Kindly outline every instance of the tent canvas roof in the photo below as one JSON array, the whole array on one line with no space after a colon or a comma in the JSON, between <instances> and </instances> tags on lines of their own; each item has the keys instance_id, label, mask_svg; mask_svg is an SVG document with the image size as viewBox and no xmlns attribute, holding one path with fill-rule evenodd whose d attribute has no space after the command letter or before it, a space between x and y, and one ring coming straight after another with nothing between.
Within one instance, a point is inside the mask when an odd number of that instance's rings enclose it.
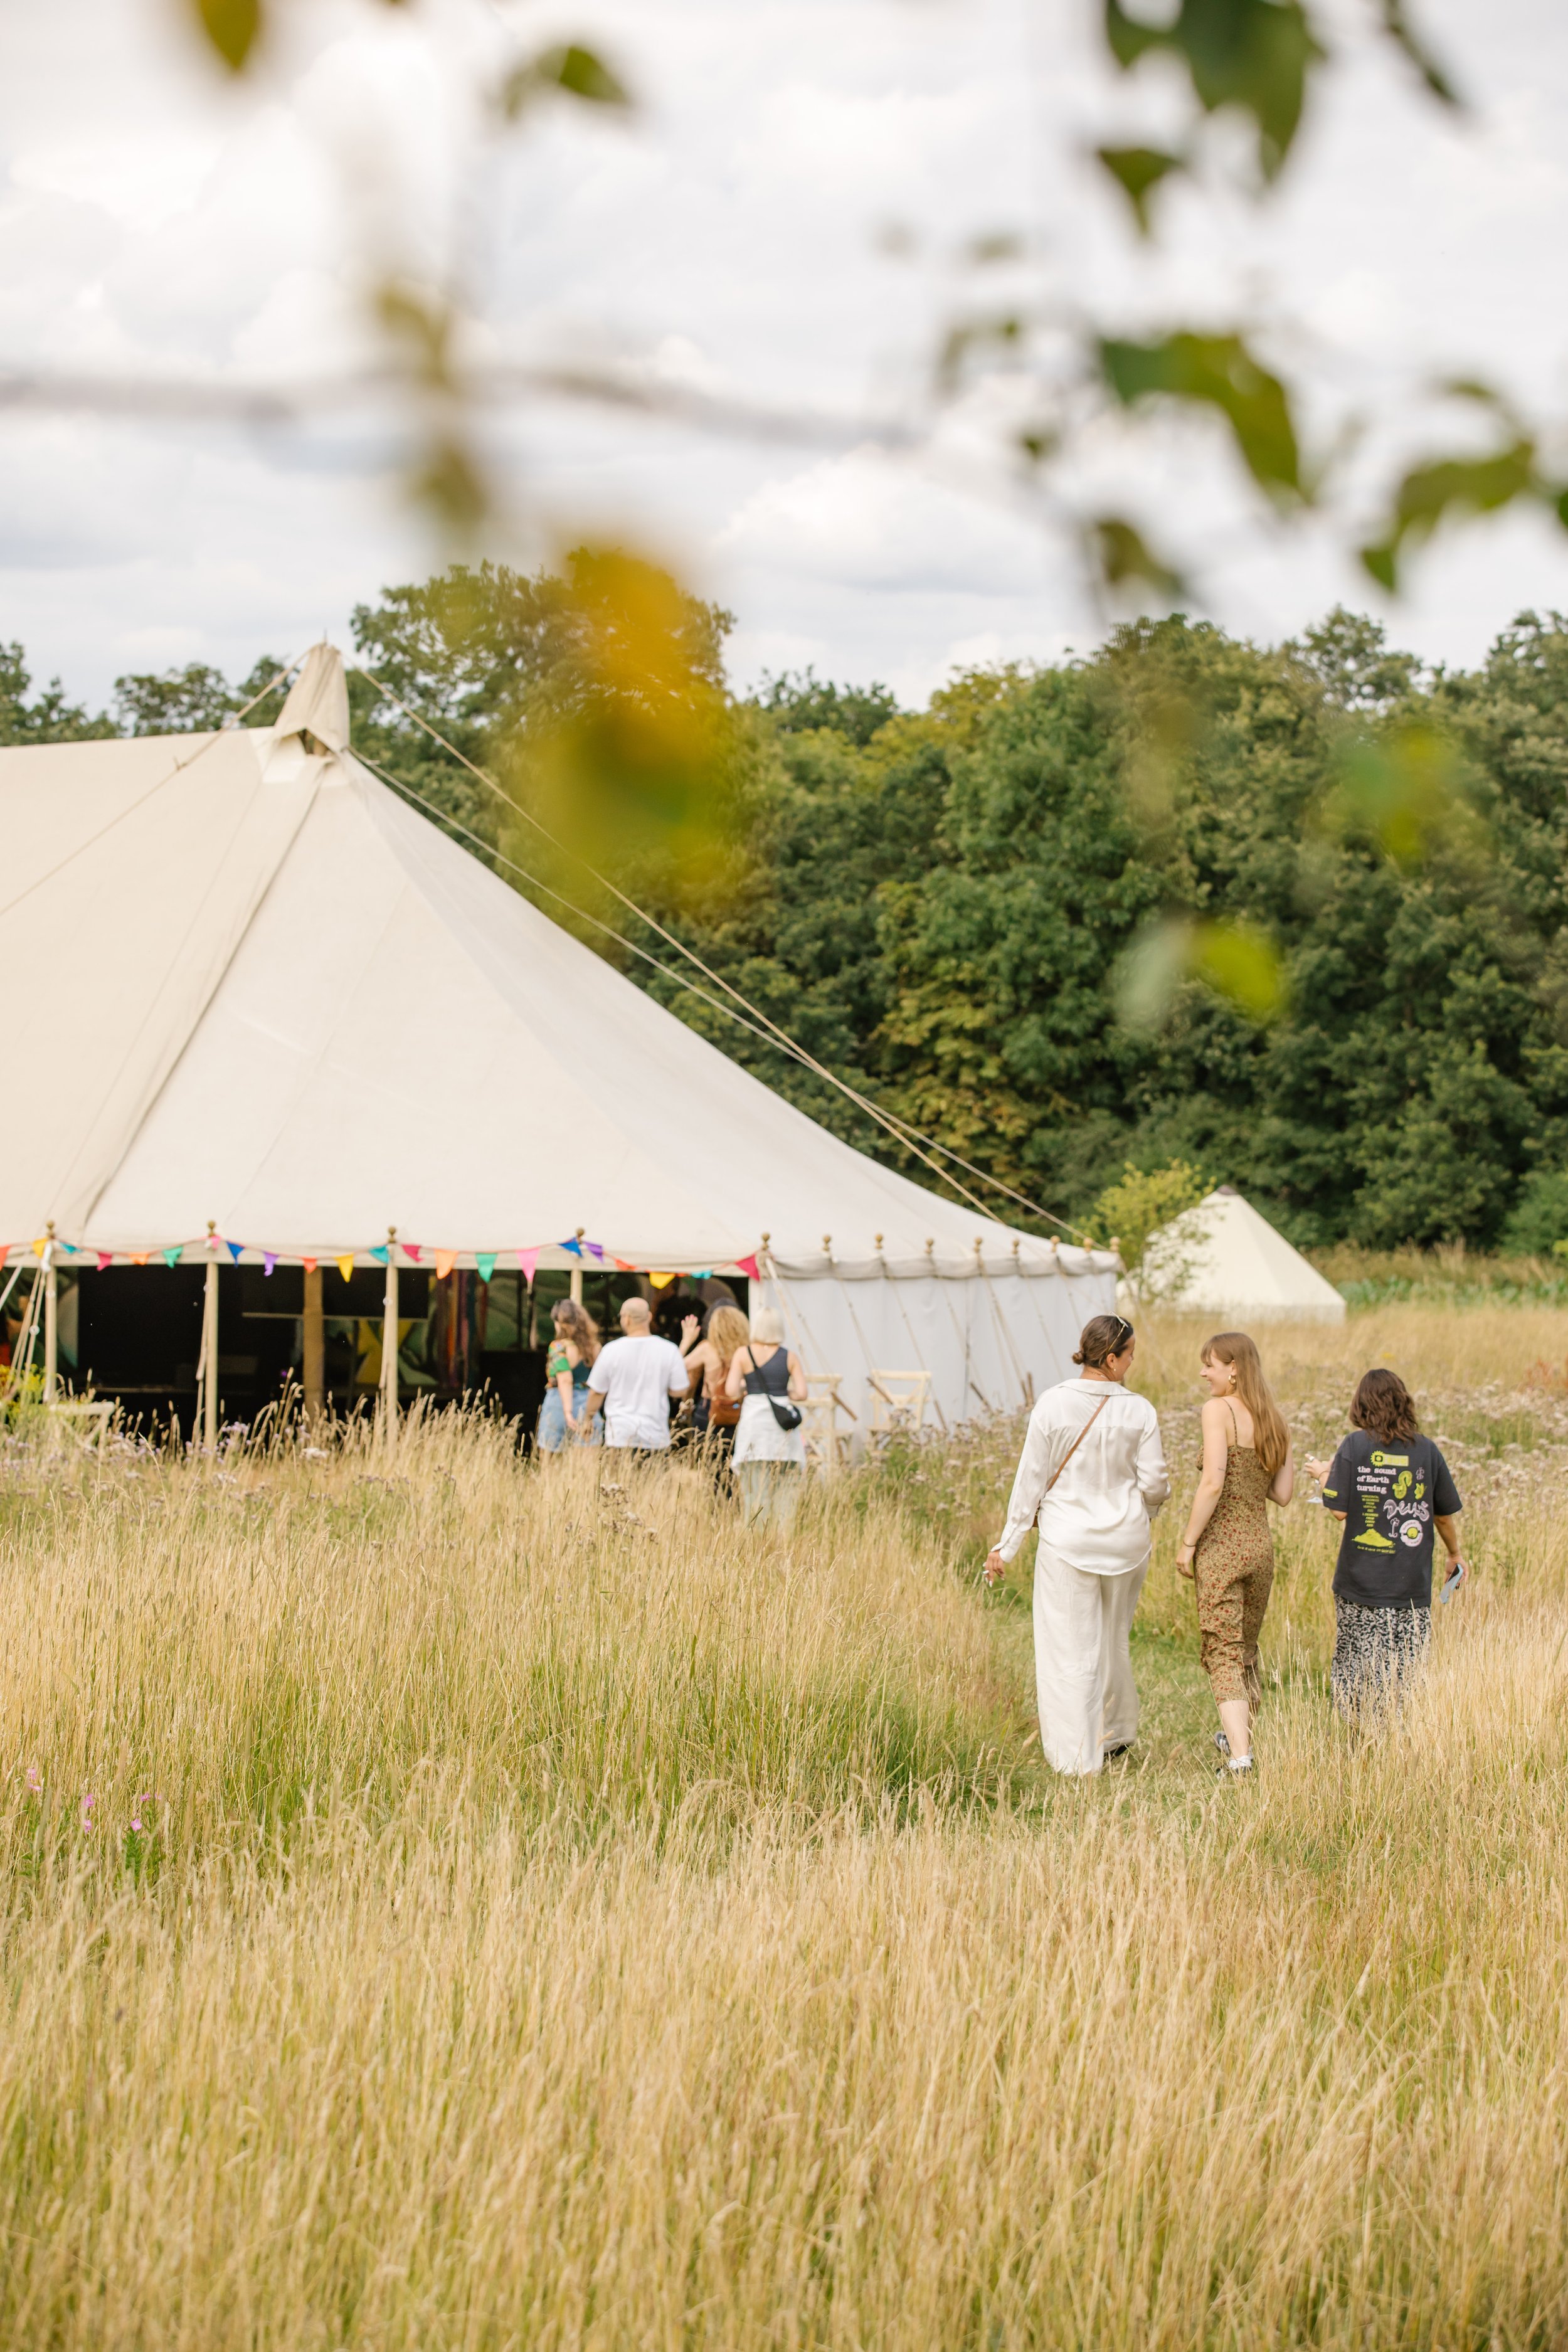
<instances>
[{"instance_id":1,"label":"tent canvas roof","mask_svg":"<svg viewBox=\"0 0 1568 2352\"><path fill-rule=\"evenodd\" d=\"M1182 1307L1246 1319L1342 1320L1346 1311L1344 1297L1238 1192L1222 1186L1152 1237L1143 1260L1142 1286L1149 1295L1163 1295Z\"/></svg>"},{"instance_id":2,"label":"tent canvas roof","mask_svg":"<svg viewBox=\"0 0 1568 2352\"><path fill-rule=\"evenodd\" d=\"M888 1171L793 1108L471 858L352 758L339 656L320 647L275 729L0 750L0 820L7 850L0 892L0 950L9 973L35 975L14 1073L14 1120L0 1177L0 1244L28 1244L48 1223L78 1248L131 1254L205 1242L210 1220L226 1241L286 1259L370 1251L395 1225L400 1240L459 1255L537 1249L544 1265L572 1263L560 1245L579 1232L629 1266L732 1268L769 1238L774 1261L822 1272L881 1255L893 1271L973 1272L977 1239L984 1265L1046 1265L1050 1247ZM1089 1254L1063 1249L1058 1263L1087 1268Z\"/></svg>"}]
</instances>

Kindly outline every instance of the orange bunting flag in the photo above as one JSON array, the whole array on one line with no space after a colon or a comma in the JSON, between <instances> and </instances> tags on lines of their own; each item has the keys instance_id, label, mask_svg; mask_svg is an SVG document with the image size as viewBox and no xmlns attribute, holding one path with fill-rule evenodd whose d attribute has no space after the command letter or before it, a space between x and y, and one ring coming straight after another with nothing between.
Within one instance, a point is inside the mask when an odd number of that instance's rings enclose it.
<instances>
[{"instance_id":1,"label":"orange bunting flag","mask_svg":"<svg viewBox=\"0 0 1568 2352\"><path fill-rule=\"evenodd\" d=\"M312 1256L303 1257L301 1262L303 1270L308 1273L313 1273L317 1271L319 1260Z\"/></svg>"},{"instance_id":2,"label":"orange bunting flag","mask_svg":"<svg viewBox=\"0 0 1568 2352\"><path fill-rule=\"evenodd\" d=\"M435 1253L435 1270L438 1279L445 1279L450 1275L456 1263L457 1252L438 1249Z\"/></svg>"},{"instance_id":3,"label":"orange bunting flag","mask_svg":"<svg viewBox=\"0 0 1568 2352\"><path fill-rule=\"evenodd\" d=\"M152 1252L132 1253L132 1264L138 1266L146 1266L150 1262Z\"/></svg>"},{"instance_id":4,"label":"orange bunting flag","mask_svg":"<svg viewBox=\"0 0 1568 2352\"><path fill-rule=\"evenodd\" d=\"M353 1255L351 1253L337 1256L335 1262L345 1283L349 1282L353 1267Z\"/></svg>"}]
</instances>

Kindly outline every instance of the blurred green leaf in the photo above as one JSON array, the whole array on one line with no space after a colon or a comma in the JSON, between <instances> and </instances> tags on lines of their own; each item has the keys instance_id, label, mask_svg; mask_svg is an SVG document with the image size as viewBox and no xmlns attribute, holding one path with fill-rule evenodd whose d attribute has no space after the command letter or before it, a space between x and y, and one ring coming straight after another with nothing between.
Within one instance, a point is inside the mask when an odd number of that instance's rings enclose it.
<instances>
[{"instance_id":1,"label":"blurred green leaf","mask_svg":"<svg viewBox=\"0 0 1568 2352\"><path fill-rule=\"evenodd\" d=\"M1129 407L1149 397L1165 396L1215 407L1228 420L1243 459L1257 481L1268 491L1301 494L1300 454L1288 396L1280 381L1258 363L1239 336L1205 336L1180 331L1157 344L1103 340L1100 347L1105 376L1116 396Z\"/></svg>"},{"instance_id":2,"label":"blurred green leaf","mask_svg":"<svg viewBox=\"0 0 1568 2352\"><path fill-rule=\"evenodd\" d=\"M1285 1010L1289 994L1278 947L1262 929L1245 920L1197 920L1185 917L1169 917L1145 928L1122 961L1114 982L1118 1016L1124 1026L1143 1033L1160 1028L1171 1015L1182 986L1194 980L1202 982L1259 1025L1268 1025Z\"/></svg>"},{"instance_id":3,"label":"blurred green leaf","mask_svg":"<svg viewBox=\"0 0 1568 2352\"><path fill-rule=\"evenodd\" d=\"M1182 157L1157 150L1138 146L1122 148L1102 147L1096 151L1098 159L1122 189L1131 205L1141 235L1150 235L1149 199L1152 192L1168 174L1185 169Z\"/></svg>"},{"instance_id":4,"label":"blurred green leaf","mask_svg":"<svg viewBox=\"0 0 1568 2352\"><path fill-rule=\"evenodd\" d=\"M1457 107L1462 103L1457 91L1409 23L1403 0L1380 0L1384 28L1415 67L1431 93L1444 103Z\"/></svg>"},{"instance_id":5,"label":"blurred green leaf","mask_svg":"<svg viewBox=\"0 0 1568 2352\"><path fill-rule=\"evenodd\" d=\"M196 18L207 41L231 72L243 71L263 26L261 0L194 0Z\"/></svg>"},{"instance_id":6,"label":"blurred green leaf","mask_svg":"<svg viewBox=\"0 0 1568 2352\"><path fill-rule=\"evenodd\" d=\"M1375 735L1350 738L1340 754L1336 781L1323 805L1324 829L1341 837L1373 837L1394 864L1406 870L1424 865L1439 847L1471 865L1484 863L1490 850L1489 831L1467 792L1464 767L1455 744L1433 728L1405 725Z\"/></svg>"},{"instance_id":7,"label":"blurred green leaf","mask_svg":"<svg viewBox=\"0 0 1568 2352\"><path fill-rule=\"evenodd\" d=\"M1139 579L1154 588L1163 597L1174 598L1183 591L1182 577L1152 553L1136 527L1119 517L1099 518L1091 527L1101 575L1108 586L1116 587Z\"/></svg>"},{"instance_id":8,"label":"blurred green leaf","mask_svg":"<svg viewBox=\"0 0 1568 2352\"><path fill-rule=\"evenodd\" d=\"M1171 24L1150 25L1129 15L1120 0L1106 0L1106 39L1115 60L1128 71L1152 50L1174 54L1185 67L1199 101L1208 113L1231 104L1249 112L1258 127L1259 165L1268 179L1277 175L1293 142L1304 105L1308 71L1325 57L1300 0L1182 0Z\"/></svg>"},{"instance_id":9,"label":"blurred green leaf","mask_svg":"<svg viewBox=\"0 0 1568 2352\"><path fill-rule=\"evenodd\" d=\"M1383 538L1362 548L1361 561L1371 576L1391 593L1397 588L1399 562L1407 543L1426 541L1450 512L1479 513L1496 511L1520 498L1547 496L1537 471L1534 444L1524 437L1489 457L1440 459L1407 472L1395 495L1393 513Z\"/></svg>"},{"instance_id":10,"label":"blurred green leaf","mask_svg":"<svg viewBox=\"0 0 1568 2352\"><path fill-rule=\"evenodd\" d=\"M595 52L577 44L553 45L514 67L502 84L500 105L509 120L515 120L531 104L545 95L563 93L590 104L627 109L633 104L628 89Z\"/></svg>"},{"instance_id":11,"label":"blurred green leaf","mask_svg":"<svg viewBox=\"0 0 1568 2352\"><path fill-rule=\"evenodd\" d=\"M961 375L970 352L988 345L1002 347L1016 346L1023 341L1024 320L1013 313L960 322L946 336L938 362L938 380L943 390L952 390Z\"/></svg>"}]
</instances>

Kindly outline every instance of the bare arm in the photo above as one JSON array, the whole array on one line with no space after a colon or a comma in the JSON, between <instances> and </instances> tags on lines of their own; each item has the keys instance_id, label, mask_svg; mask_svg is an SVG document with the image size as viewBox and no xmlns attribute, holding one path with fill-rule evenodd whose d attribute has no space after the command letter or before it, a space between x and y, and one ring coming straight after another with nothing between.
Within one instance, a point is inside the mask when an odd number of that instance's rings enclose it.
<instances>
[{"instance_id":1,"label":"bare arm","mask_svg":"<svg viewBox=\"0 0 1568 2352\"><path fill-rule=\"evenodd\" d=\"M797 1402L805 1402L808 1396L808 1388L805 1373L796 1356L791 1351L787 1359L789 1374L787 1391L789 1398Z\"/></svg>"},{"instance_id":2,"label":"bare arm","mask_svg":"<svg viewBox=\"0 0 1568 2352\"><path fill-rule=\"evenodd\" d=\"M1270 1498L1281 1506L1289 1505L1294 1494L1295 1474L1292 1442L1288 1438L1287 1451L1284 1462L1275 1475L1269 1489Z\"/></svg>"},{"instance_id":3,"label":"bare arm","mask_svg":"<svg viewBox=\"0 0 1568 2352\"><path fill-rule=\"evenodd\" d=\"M731 1360L725 1382L725 1394L731 1402L739 1400L744 1394L744 1384L750 1353L749 1349L742 1348L737 1349Z\"/></svg>"},{"instance_id":4,"label":"bare arm","mask_svg":"<svg viewBox=\"0 0 1568 2352\"><path fill-rule=\"evenodd\" d=\"M1226 1409L1222 1401L1211 1399L1202 1409L1204 1454L1201 1475L1189 1509L1186 1528L1177 1552L1176 1564L1179 1573L1191 1577L1194 1572L1193 1562L1198 1542L1212 1518L1225 1483L1227 1456L1226 1436L1227 1422Z\"/></svg>"},{"instance_id":5,"label":"bare arm","mask_svg":"<svg viewBox=\"0 0 1568 2352\"><path fill-rule=\"evenodd\" d=\"M1460 1548L1457 1515L1434 1515L1434 1526L1447 1552L1450 1569L1461 1565Z\"/></svg>"}]
</instances>

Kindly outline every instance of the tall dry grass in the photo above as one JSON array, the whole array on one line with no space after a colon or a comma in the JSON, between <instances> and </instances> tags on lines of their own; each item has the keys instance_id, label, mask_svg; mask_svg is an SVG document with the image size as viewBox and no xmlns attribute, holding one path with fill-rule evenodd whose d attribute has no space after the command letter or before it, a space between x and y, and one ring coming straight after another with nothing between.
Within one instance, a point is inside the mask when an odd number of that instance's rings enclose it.
<instances>
[{"instance_id":1,"label":"tall dry grass","mask_svg":"<svg viewBox=\"0 0 1568 2352\"><path fill-rule=\"evenodd\" d=\"M929 1486L934 1458L816 1497L792 1544L747 1544L695 1479L525 1472L482 1423L417 1428L390 1465L367 1452L200 1466L13 1452L0 1483L8 1784L0 1811L5 2005L0 2015L0 2342L68 2347L878 2347L1551 2345L1568 2338L1563 2031L1568 2016L1568 1571L1555 1526L1563 1484L1552 1391L1513 1396L1480 1364L1463 1403L1479 1474L1475 1590L1442 1619L1434 1666L1400 1720L1357 1742L1331 1720L1321 1694L1326 1530L1291 1514L1275 1662L1258 1787L1216 1785L1194 1750L1072 1785L1031 1774L1014 1599L983 1600ZM1295 1421L1330 1407L1349 1357L1335 1333L1272 1343ZM1198 1677L1154 1573L1145 1669ZM1003 1445L994 1433L959 1465L964 1511L979 1515ZM1510 1444L1537 1464L1533 1486L1508 1482ZM1172 1400L1187 1391L1173 1333Z\"/></svg>"}]
</instances>

